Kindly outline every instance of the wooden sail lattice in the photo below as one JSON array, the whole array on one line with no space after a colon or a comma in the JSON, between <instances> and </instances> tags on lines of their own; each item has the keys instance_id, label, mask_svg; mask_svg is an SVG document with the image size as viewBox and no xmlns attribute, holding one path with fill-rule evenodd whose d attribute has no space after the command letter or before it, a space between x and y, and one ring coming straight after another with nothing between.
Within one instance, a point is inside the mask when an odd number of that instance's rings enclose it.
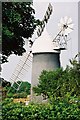
<instances>
[{"instance_id":1,"label":"wooden sail lattice","mask_svg":"<svg viewBox=\"0 0 80 120\"><path fill-rule=\"evenodd\" d=\"M24 53L24 54L17 65L15 69L13 74L12 75L10 79L10 81L12 81L11 87L12 87L16 90L18 91L19 90L23 80L22 77L24 76L25 72L27 72L28 72L32 64L32 59L31 52L27 53ZM14 83L16 83L16 87L14 87ZM18 81L21 81L19 84ZM10 90L9 88L9 90L8 93ZM26 73L26 74L27 74L27 73Z\"/></svg>"}]
</instances>

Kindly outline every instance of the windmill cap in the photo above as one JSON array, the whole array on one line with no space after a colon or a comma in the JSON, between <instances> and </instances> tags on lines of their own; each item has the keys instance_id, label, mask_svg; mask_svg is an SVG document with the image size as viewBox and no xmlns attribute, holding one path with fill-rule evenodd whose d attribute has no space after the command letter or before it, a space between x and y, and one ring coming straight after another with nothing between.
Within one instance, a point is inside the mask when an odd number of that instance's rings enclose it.
<instances>
[{"instance_id":1,"label":"windmill cap","mask_svg":"<svg viewBox=\"0 0 80 120\"><path fill-rule=\"evenodd\" d=\"M37 38L33 44L32 49L32 53L60 53L60 51L58 51L54 50L55 46L52 41L53 41L53 40L49 34L48 33L46 29L45 28L41 36Z\"/></svg>"}]
</instances>

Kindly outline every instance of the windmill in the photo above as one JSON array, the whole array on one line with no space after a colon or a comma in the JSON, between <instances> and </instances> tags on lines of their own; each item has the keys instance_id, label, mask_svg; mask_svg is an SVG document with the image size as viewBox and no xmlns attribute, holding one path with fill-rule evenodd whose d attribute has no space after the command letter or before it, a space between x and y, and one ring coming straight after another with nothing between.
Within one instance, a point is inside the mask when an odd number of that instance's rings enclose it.
<instances>
[{"instance_id":1,"label":"windmill","mask_svg":"<svg viewBox=\"0 0 80 120\"><path fill-rule=\"evenodd\" d=\"M33 58L32 69L32 79L31 84L32 82L32 88L38 84L38 78L42 71L43 70L53 70L60 67L60 56L61 50L66 50L67 48L67 40L68 42L70 38L69 35L71 31L72 33L73 29L73 25L72 20L71 18L66 16L67 17L61 18L59 25L58 23L59 29L59 31L54 38L55 39L52 39L46 30L45 28L44 31L40 37L36 40L32 47ZM43 101L44 97L43 99L43 96L36 96L33 92L32 90L32 100L38 102L36 101L40 102Z\"/></svg>"},{"instance_id":2,"label":"windmill","mask_svg":"<svg viewBox=\"0 0 80 120\"><path fill-rule=\"evenodd\" d=\"M42 21L42 25L40 26L39 27L36 32L37 34L37 38L33 41L34 40L29 40L29 44L30 48L29 52L26 57L25 55L26 60L23 65L22 64L21 70L17 70L19 71L19 73L15 79L12 81L16 82L14 81L18 82L16 80L22 72L21 72L24 68L25 65L30 65L30 63L28 63L28 60L31 60L32 64L32 73L31 88L31 92L32 100L41 101L43 100L43 97L41 96L36 97L32 90L32 88L38 84L38 78L42 71L43 70L52 70L60 67L60 56L61 50L66 50L67 48L67 42L70 38L69 37L70 32L73 31L73 27L72 20L71 18L66 16L67 17L61 18L59 25L58 23L59 29L59 31L54 38L53 40L46 30L46 27L45 27L49 19L51 14L52 14L53 8L51 4L49 2L49 5L45 15L44 16L43 20ZM21 83L19 86L18 84L17 90L19 90ZM26 69L28 70L27 67Z\"/></svg>"}]
</instances>

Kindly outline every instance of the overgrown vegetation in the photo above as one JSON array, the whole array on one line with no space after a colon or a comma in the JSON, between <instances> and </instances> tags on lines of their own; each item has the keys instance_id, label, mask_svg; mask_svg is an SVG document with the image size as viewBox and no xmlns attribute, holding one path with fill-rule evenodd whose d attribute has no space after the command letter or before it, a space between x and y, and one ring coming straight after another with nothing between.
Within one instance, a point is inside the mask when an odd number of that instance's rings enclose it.
<instances>
[{"instance_id":1,"label":"overgrown vegetation","mask_svg":"<svg viewBox=\"0 0 80 120\"><path fill-rule=\"evenodd\" d=\"M25 81L23 82L23 81L17 81L18 82L13 84L13 86L11 86L11 83L5 80L3 78L1 80L2 91L5 92L5 96L3 96L4 99L5 97L11 98L12 97L12 98L26 98L27 97L27 95L30 95L31 84ZM19 87L19 90L17 90L18 89L18 84L20 84L21 83L20 87ZM17 84L17 83L19 83Z\"/></svg>"},{"instance_id":2,"label":"overgrown vegetation","mask_svg":"<svg viewBox=\"0 0 80 120\"><path fill-rule=\"evenodd\" d=\"M31 84L27 82L19 81L16 83L20 84L21 82L20 88L19 86L19 90L17 90L18 86L15 82L13 85L13 87L8 88L9 92L8 91L7 97L20 98L26 98L28 94L29 96L30 94ZM14 89L15 88L17 89Z\"/></svg>"},{"instance_id":3,"label":"overgrown vegetation","mask_svg":"<svg viewBox=\"0 0 80 120\"><path fill-rule=\"evenodd\" d=\"M30 105L26 106L22 103L15 103L13 102L13 98L8 98L3 101L3 119L8 120L80 120L80 84L80 63L78 62L74 59L73 61L70 61L72 65L72 67L69 67L69 66L64 70L61 68L57 70L53 71L43 71L40 76L39 78L39 82L38 86L35 87L34 90L37 94L37 95L42 94L48 97L48 101L49 102L40 104L36 103L30 103L28 104Z\"/></svg>"},{"instance_id":4,"label":"overgrown vegetation","mask_svg":"<svg viewBox=\"0 0 80 120\"><path fill-rule=\"evenodd\" d=\"M3 111L2 116L3 114L3 119L8 120L80 120L80 109L79 109L77 104L73 103L73 104L70 103L65 100L65 101L56 100L52 103L42 104L30 104L27 106L24 105L19 103L14 103L13 104L12 99L6 99L3 103Z\"/></svg>"}]
</instances>

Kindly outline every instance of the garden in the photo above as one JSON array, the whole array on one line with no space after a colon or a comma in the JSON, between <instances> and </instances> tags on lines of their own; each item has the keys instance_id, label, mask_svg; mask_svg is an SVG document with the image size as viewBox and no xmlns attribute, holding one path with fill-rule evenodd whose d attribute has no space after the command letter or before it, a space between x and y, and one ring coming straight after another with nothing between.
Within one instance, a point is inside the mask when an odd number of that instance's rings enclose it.
<instances>
[{"instance_id":1,"label":"garden","mask_svg":"<svg viewBox=\"0 0 80 120\"><path fill-rule=\"evenodd\" d=\"M41 95L46 96L47 101L48 99L47 103L39 103L29 102L29 104L27 106L23 103L14 103L13 100L14 99L13 97L9 98L6 98L3 100L2 107L3 105L2 114L3 119L8 120L80 120L80 63L75 60L75 59L71 61L72 67L67 66L65 70L64 70L61 68L58 69L54 71L42 71L41 75L39 77L39 84L35 87L33 89L36 94L37 95Z\"/></svg>"}]
</instances>

